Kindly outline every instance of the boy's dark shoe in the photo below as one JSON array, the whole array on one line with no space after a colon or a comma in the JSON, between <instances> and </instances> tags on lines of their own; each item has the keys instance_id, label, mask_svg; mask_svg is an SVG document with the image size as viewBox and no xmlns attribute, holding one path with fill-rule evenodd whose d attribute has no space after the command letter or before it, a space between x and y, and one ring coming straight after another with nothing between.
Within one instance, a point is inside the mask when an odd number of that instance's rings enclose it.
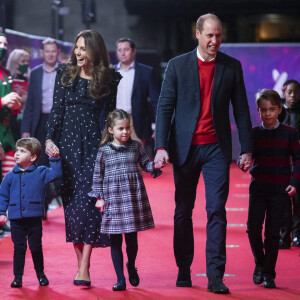
<instances>
[{"instance_id":1,"label":"boy's dark shoe","mask_svg":"<svg viewBox=\"0 0 300 300\"><path fill-rule=\"evenodd\" d=\"M213 292L217 294L228 294L230 293L228 288L227 287L223 282L223 279L219 277L215 277L217 278L209 279L208 284L207 291L209 292Z\"/></svg>"},{"instance_id":2,"label":"boy's dark shoe","mask_svg":"<svg viewBox=\"0 0 300 300\"><path fill-rule=\"evenodd\" d=\"M263 275L263 268L258 266L256 266L253 274L253 280L254 284L258 285L262 284L264 280Z\"/></svg>"},{"instance_id":3,"label":"boy's dark shoe","mask_svg":"<svg viewBox=\"0 0 300 300\"><path fill-rule=\"evenodd\" d=\"M112 290L115 291L122 291L126 290L126 282L122 280L118 280L118 282L113 286Z\"/></svg>"},{"instance_id":4,"label":"boy's dark shoe","mask_svg":"<svg viewBox=\"0 0 300 300\"><path fill-rule=\"evenodd\" d=\"M279 249L290 249L290 243L284 242L281 238L279 241Z\"/></svg>"},{"instance_id":5,"label":"boy's dark shoe","mask_svg":"<svg viewBox=\"0 0 300 300\"><path fill-rule=\"evenodd\" d=\"M0 229L7 232L11 232L11 227L9 225L5 224L6 225L0 225Z\"/></svg>"},{"instance_id":6,"label":"boy's dark shoe","mask_svg":"<svg viewBox=\"0 0 300 300\"><path fill-rule=\"evenodd\" d=\"M17 288L22 287L22 276L15 276L15 277L12 283L11 282L11 287L13 288Z\"/></svg>"},{"instance_id":7,"label":"boy's dark shoe","mask_svg":"<svg viewBox=\"0 0 300 300\"><path fill-rule=\"evenodd\" d=\"M137 272L137 270L134 266L133 268L128 266L128 262L127 261L126 265L128 272L129 277L129 281L131 285L136 287L137 286L138 286L140 281L139 276Z\"/></svg>"},{"instance_id":8,"label":"boy's dark shoe","mask_svg":"<svg viewBox=\"0 0 300 300\"><path fill-rule=\"evenodd\" d=\"M178 276L176 282L176 287L192 287L191 274L190 268L183 267L179 267Z\"/></svg>"},{"instance_id":9,"label":"boy's dark shoe","mask_svg":"<svg viewBox=\"0 0 300 300\"><path fill-rule=\"evenodd\" d=\"M276 288L276 285L272 276L270 275L265 275L264 278L263 287L266 288Z\"/></svg>"},{"instance_id":10,"label":"boy's dark shoe","mask_svg":"<svg viewBox=\"0 0 300 300\"><path fill-rule=\"evenodd\" d=\"M46 276L43 272L39 272L41 273L37 273L37 275L39 282L40 286L45 286L49 285L49 282Z\"/></svg>"},{"instance_id":11,"label":"boy's dark shoe","mask_svg":"<svg viewBox=\"0 0 300 300\"><path fill-rule=\"evenodd\" d=\"M298 237L294 237L293 240L292 246L295 247L300 247L300 238Z\"/></svg>"}]
</instances>

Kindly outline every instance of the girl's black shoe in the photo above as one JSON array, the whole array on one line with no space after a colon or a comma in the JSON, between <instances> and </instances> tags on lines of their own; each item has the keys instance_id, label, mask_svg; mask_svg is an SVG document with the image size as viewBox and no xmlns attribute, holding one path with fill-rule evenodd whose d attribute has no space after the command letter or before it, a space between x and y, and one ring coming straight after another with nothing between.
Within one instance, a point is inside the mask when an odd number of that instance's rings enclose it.
<instances>
[{"instance_id":1,"label":"girl's black shoe","mask_svg":"<svg viewBox=\"0 0 300 300\"><path fill-rule=\"evenodd\" d=\"M15 276L15 277L12 283L11 282L11 287L16 288L22 287L22 277Z\"/></svg>"},{"instance_id":2,"label":"girl's black shoe","mask_svg":"<svg viewBox=\"0 0 300 300\"><path fill-rule=\"evenodd\" d=\"M129 277L129 281L131 285L136 287L137 286L139 285L139 280L140 282L139 276L137 272L137 270L134 266L133 268L128 267L128 263L127 261L126 266L128 271Z\"/></svg>"},{"instance_id":3,"label":"girl's black shoe","mask_svg":"<svg viewBox=\"0 0 300 300\"><path fill-rule=\"evenodd\" d=\"M122 291L126 290L126 282L121 280L117 282L112 288L113 291Z\"/></svg>"}]
</instances>

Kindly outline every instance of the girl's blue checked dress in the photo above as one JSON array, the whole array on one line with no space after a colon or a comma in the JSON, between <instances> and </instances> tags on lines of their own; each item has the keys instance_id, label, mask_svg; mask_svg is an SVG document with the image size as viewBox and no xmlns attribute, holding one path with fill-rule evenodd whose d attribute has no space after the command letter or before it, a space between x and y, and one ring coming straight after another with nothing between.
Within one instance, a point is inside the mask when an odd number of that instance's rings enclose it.
<instances>
[{"instance_id":1,"label":"girl's blue checked dress","mask_svg":"<svg viewBox=\"0 0 300 300\"><path fill-rule=\"evenodd\" d=\"M115 146L111 142L99 148L97 156L93 178L93 186L92 191L88 194L92 197L105 199L105 210L102 217L101 232L111 234L117 234L135 232L155 228L151 209L143 180L139 166L146 172L151 172L153 177L159 176L162 172L159 170L153 170L153 163L149 159L143 147L140 142L129 139L124 146Z\"/></svg>"}]
</instances>

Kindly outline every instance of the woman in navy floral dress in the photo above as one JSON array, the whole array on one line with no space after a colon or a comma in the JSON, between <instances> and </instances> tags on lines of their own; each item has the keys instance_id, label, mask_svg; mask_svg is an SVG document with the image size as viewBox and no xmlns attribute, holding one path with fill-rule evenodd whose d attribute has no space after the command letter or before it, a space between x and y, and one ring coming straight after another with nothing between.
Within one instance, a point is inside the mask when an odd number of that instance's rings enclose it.
<instances>
[{"instance_id":1,"label":"woman in navy floral dress","mask_svg":"<svg viewBox=\"0 0 300 300\"><path fill-rule=\"evenodd\" d=\"M109 68L108 56L104 42L100 34L92 30L85 30L78 34L68 63L59 67L56 79L53 105L47 124L48 130L46 144L46 154L51 153L59 148L62 159L63 171L62 197L65 215L66 235L66 242L73 242L78 261L78 271L74 281L74 285L91 285L89 269L92 247L98 246L107 247L110 243L108 235L100 233L101 213L95 208L95 204L88 194L91 189L94 165L101 137L101 125L104 121L108 112L115 108L117 86L121 78L120 74Z\"/></svg>"}]
</instances>

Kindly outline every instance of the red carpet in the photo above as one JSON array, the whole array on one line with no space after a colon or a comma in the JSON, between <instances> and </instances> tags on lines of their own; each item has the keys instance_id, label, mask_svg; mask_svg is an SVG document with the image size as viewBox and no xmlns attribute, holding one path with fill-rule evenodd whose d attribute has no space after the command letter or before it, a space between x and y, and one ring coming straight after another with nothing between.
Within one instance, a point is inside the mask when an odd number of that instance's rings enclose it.
<instances>
[{"instance_id":1,"label":"red carpet","mask_svg":"<svg viewBox=\"0 0 300 300\"><path fill-rule=\"evenodd\" d=\"M200 183L194 214L195 242L195 256L192 268L192 276L193 288L176 288L175 284L177 273L172 246L174 199L174 190L171 165L165 168L162 176L154 180L146 173L144 177L156 224L156 229L139 233L139 251L137 261L137 266L141 280L139 287L133 288L127 281L127 290L123 292L112 292L111 287L116 283L116 277L110 257L110 249L95 249L92 254L91 269L92 286L88 289L74 286L72 282L76 273L76 259L72 244L65 244L65 238L63 212L62 207L50 212L48 221L44 223L44 231L43 242L45 262L45 272L51 284L47 287L39 287L34 271L30 253L28 249L22 288L16 289L11 288L10 284L13 279L12 263L13 251L13 245L9 236L0 241L0 299L100 299L165 299L277 299L300 299L300 265L299 248L292 248L288 250L280 250L277 266L277 274L276 283L278 288L274 290L267 290L260 286L255 286L252 281L252 275L254 264L246 232L249 175L242 173L236 166L232 164L230 194L227 204L228 228L227 233L227 260L225 283L230 289L231 295L215 295L206 291L207 281L205 275L205 227L206 219L203 183Z\"/></svg>"}]
</instances>

